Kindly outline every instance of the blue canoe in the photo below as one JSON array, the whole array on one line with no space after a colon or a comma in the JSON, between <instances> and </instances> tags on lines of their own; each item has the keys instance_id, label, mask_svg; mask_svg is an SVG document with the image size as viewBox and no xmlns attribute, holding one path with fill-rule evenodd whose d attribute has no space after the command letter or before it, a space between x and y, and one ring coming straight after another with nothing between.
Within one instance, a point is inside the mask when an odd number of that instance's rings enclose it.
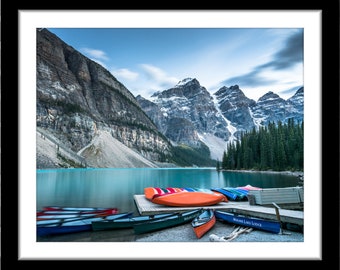
<instances>
[{"instance_id":1,"label":"blue canoe","mask_svg":"<svg viewBox=\"0 0 340 270\"><path fill-rule=\"evenodd\" d=\"M213 188L210 190L218 192L224 195L230 200L236 201L238 197L237 194L234 193L222 188Z\"/></svg>"},{"instance_id":2,"label":"blue canoe","mask_svg":"<svg viewBox=\"0 0 340 270\"><path fill-rule=\"evenodd\" d=\"M215 216L217 220L234 224L240 225L245 227L249 227L277 234L281 232L281 223L278 221L269 220L250 217L239 215L218 210L215 210Z\"/></svg>"},{"instance_id":3,"label":"blue canoe","mask_svg":"<svg viewBox=\"0 0 340 270\"><path fill-rule=\"evenodd\" d=\"M244 191L238 190L237 188L229 187L224 187L223 189L230 192L235 194L236 195L236 199L235 200L239 201L243 200L247 200L247 195L245 195Z\"/></svg>"},{"instance_id":4,"label":"blue canoe","mask_svg":"<svg viewBox=\"0 0 340 270\"><path fill-rule=\"evenodd\" d=\"M87 231L92 231L92 222L97 221L107 220L111 220L128 217L133 215L133 212L126 212L124 213L115 214L101 217L91 217L73 218L65 219L61 218L37 221L37 236L43 236L61 234L73 233Z\"/></svg>"}]
</instances>

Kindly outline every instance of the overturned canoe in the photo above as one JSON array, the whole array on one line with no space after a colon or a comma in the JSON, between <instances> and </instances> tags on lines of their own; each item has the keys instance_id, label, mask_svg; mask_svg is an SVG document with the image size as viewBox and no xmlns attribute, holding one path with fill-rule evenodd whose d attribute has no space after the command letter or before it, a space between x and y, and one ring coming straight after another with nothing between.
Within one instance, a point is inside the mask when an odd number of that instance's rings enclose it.
<instances>
[{"instance_id":1,"label":"overturned canoe","mask_svg":"<svg viewBox=\"0 0 340 270\"><path fill-rule=\"evenodd\" d=\"M144 189L144 193L146 198L152 202L156 204L162 205L182 207L192 207L209 206L217 204L221 202L227 201L227 197L220 193L211 191L208 192L204 191L189 191L186 189L173 188L171 189L167 188L167 189L148 187Z\"/></svg>"},{"instance_id":2,"label":"overturned canoe","mask_svg":"<svg viewBox=\"0 0 340 270\"><path fill-rule=\"evenodd\" d=\"M229 200L236 201L238 196L236 196L238 195L234 193L229 191L222 188L213 188L210 190L217 192L218 192L227 197Z\"/></svg>"},{"instance_id":3,"label":"overturned canoe","mask_svg":"<svg viewBox=\"0 0 340 270\"><path fill-rule=\"evenodd\" d=\"M161 205L173 206L182 207L192 207L209 206L217 204L221 202L223 202L225 197L222 195L217 194L213 193L197 192L178 192L180 193L175 193L154 197L152 200L153 203Z\"/></svg>"}]
</instances>

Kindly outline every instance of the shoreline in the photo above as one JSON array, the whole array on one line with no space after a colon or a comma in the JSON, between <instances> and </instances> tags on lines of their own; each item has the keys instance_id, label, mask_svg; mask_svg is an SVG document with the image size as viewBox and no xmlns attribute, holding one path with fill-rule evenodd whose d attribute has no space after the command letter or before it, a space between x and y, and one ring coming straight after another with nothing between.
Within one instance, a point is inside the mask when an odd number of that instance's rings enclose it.
<instances>
[{"instance_id":1,"label":"shoreline","mask_svg":"<svg viewBox=\"0 0 340 270\"><path fill-rule=\"evenodd\" d=\"M99 231L91 231L68 234L46 236L37 238L37 242L113 242L111 243L120 242L180 242L178 243L190 242L194 243L199 242L213 242L209 237L213 234L219 237L224 237L229 235L236 229L237 225L230 224L219 221L217 221L213 228L199 239L196 236L192 228L191 223L189 223L148 233L138 235L134 234L133 229L122 229ZM278 234L277 234L254 229L251 232L239 234L236 238L228 242L304 242L304 236L303 232L292 231L284 229Z\"/></svg>"},{"instance_id":2,"label":"shoreline","mask_svg":"<svg viewBox=\"0 0 340 270\"><path fill-rule=\"evenodd\" d=\"M87 242L94 243L109 242L113 243L132 242L151 243L149 242L160 243L186 243L217 242L210 239L213 234L217 237L222 238L232 234L235 229L240 226L217 221L213 228L212 228L199 239L196 236L190 223L184 224L177 226L143 234L138 235L134 233L133 229L120 229L100 231L90 231L67 234L59 235L53 235L41 237L37 237L36 242ZM293 231L286 229L277 234L254 229L247 233L242 233L235 238L228 242L247 242L251 243L272 242L276 242L280 243L285 242L304 242L304 235L303 231Z\"/></svg>"},{"instance_id":3,"label":"shoreline","mask_svg":"<svg viewBox=\"0 0 340 270\"><path fill-rule=\"evenodd\" d=\"M273 171L269 170L265 171L249 170L221 170L219 171L234 172L238 172L255 173L262 173L277 174L281 174L290 175L298 177L303 177L304 173L303 171Z\"/></svg>"}]
</instances>

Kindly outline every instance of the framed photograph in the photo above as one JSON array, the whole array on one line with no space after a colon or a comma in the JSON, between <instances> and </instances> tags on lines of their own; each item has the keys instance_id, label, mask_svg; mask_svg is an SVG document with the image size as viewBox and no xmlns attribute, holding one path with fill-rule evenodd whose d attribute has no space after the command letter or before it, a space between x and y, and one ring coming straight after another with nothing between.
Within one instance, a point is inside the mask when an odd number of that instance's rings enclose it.
<instances>
[{"instance_id":1,"label":"framed photograph","mask_svg":"<svg viewBox=\"0 0 340 270\"><path fill-rule=\"evenodd\" d=\"M19 146L19 234L18 249L19 261L34 260L313 260L317 261L322 260L322 197L321 161L322 153L321 145L322 55L322 10L306 10L180 10L130 10L18 10L19 72ZM205 42L202 38L196 40L183 30L201 30L206 39L213 39L211 31L233 30L225 34L236 37L229 43L224 40L217 41L199 55L194 53L190 56L202 59L194 62L206 71L201 73L204 86L211 84L210 79L231 84L243 75L243 81L259 80L270 91L270 83L274 84L279 75L287 89L294 84L304 85L304 127L305 131L304 148L304 242L279 242L271 243L261 242L205 243L185 242L181 243L155 242L144 243L138 242L36 242L36 221L35 217L37 189L36 184L37 171L36 156L36 110L37 86L36 81L37 33L41 28L54 30L66 29L90 29L93 41L92 53L98 64L108 65L107 56L96 43L103 43L101 35L96 42L95 30L121 29L125 30L134 29L133 35L138 35L138 30L149 29L157 30L168 29L173 42L165 38L160 46L182 46L180 39L192 38L192 44L186 42L186 53L200 44L194 42ZM166 88L182 79L174 72L143 62L143 68L154 76L154 85L150 84L149 91L162 87ZM296 32L303 40L303 57L297 60L291 51L292 47L284 47L278 38L273 43L274 36L281 35L281 41L287 40L287 36ZM110 69L116 71L116 77L125 78L124 84L135 91L135 95L146 92L137 93L138 89L143 90L142 85L138 86L137 73L111 64ZM256 54L258 46L268 41L268 54ZM224 59L220 58L221 51L233 51L235 55L230 54ZM257 94L253 90L248 92L255 100L268 91ZM144 36L145 40L154 38L154 31ZM233 65L234 73L231 69L221 70L222 66ZM178 69L184 73L185 66L179 63ZM134 43L134 39L126 34L125 38ZM135 50L146 44L135 44ZM130 56L139 58L138 51ZM240 55L237 48L245 48ZM288 73L290 66L294 73ZM253 87L261 90L259 84ZM247 66L243 66L246 62L252 63ZM228 77L236 80L226 81ZM176 28L181 34L176 35ZM296 67L294 61L299 61ZM248 55L248 60L243 54Z\"/></svg>"}]
</instances>

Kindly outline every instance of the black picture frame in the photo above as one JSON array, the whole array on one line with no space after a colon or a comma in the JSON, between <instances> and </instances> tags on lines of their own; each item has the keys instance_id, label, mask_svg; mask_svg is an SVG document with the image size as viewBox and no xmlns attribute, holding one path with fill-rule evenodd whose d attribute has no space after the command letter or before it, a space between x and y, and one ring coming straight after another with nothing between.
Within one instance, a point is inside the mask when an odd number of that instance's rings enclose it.
<instances>
[{"instance_id":1,"label":"black picture frame","mask_svg":"<svg viewBox=\"0 0 340 270\"><path fill-rule=\"evenodd\" d=\"M338 110L334 113L340 99L335 100L334 95L338 95L339 85L338 74L339 66L339 2L332 5L320 4L315 7L306 8L306 10L322 10L322 102L322 114L320 118L323 122L335 118L334 124L337 128L328 129L324 124L322 127L322 146L321 171L322 187L322 260L310 260L316 265L339 264L339 224L335 225L339 220L339 199L336 195L329 198L325 183L329 173L339 166L338 157L339 149L338 144L339 138L338 129L339 119ZM13 227L13 221L9 222L8 217L13 215L13 205L19 212L20 193L16 192L20 187L19 171L20 143L17 137L4 135L1 146L2 153L6 153L6 158L2 160L2 168L6 168L4 176L10 165L18 164L17 176L18 182L11 181L7 178L2 180L2 205L1 209L3 218L1 223L2 241L6 246L2 245L1 254L1 263L19 268L39 261L41 266L49 264L52 260L42 260L36 259L20 260L19 244L21 235ZM18 24L18 12L24 10L30 10L25 8L9 11L5 9L7 13L2 13L2 54L5 63L14 62L18 63L18 71L20 56L15 50L20 40L20 30L18 25L16 38L10 38L13 26ZM8 118L4 116L9 114L3 101L1 122L2 131L12 130L11 134L16 133L20 136L20 132L24 132ZM12 81L20 81L20 74L13 80L9 81L13 72L2 64L2 89L13 89ZM20 96L19 86L18 91L2 92L2 100L18 100ZM252 262L241 262L248 266L260 265L263 269L274 259L270 258L265 263L261 260ZM309 259L284 259L281 266L286 266L290 263L307 262ZM329 96L325 89L337 88L330 92L334 93L333 98ZM339 190L338 182L332 183L332 190ZM59 266L63 263L68 264L69 260L57 260ZM9 153L18 153L18 159L12 158ZM71 261L75 267L75 262L82 261L74 257ZM9 243L17 243L18 247L11 247ZM17 224L25 221L17 217ZM21 109L17 103L17 110L19 115ZM13 193L7 193L6 190L13 190ZM301 7L297 12L304 11ZM10 146L7 140L13 142L14 141ZM7 56L12 49L12 55ZM19 125L21 120L17 115ZM7 176L13 178L13 173ZM129 260L127 257L119 260ZM293 7L286 10L295 10ZM330 69L331 64L336 66ZM335 211L329 210L335 207ZM107 262L106 259L99 262ZM332 154L333 148L336 152ZM330 111L330 107L335 109ZM18 149L14 148L17 144ZM334 176L338 179L339 175ZM329 158L335 156L338 158ZM336 230L327 230L333 228Z\"/></svg>"}]
</instances>

